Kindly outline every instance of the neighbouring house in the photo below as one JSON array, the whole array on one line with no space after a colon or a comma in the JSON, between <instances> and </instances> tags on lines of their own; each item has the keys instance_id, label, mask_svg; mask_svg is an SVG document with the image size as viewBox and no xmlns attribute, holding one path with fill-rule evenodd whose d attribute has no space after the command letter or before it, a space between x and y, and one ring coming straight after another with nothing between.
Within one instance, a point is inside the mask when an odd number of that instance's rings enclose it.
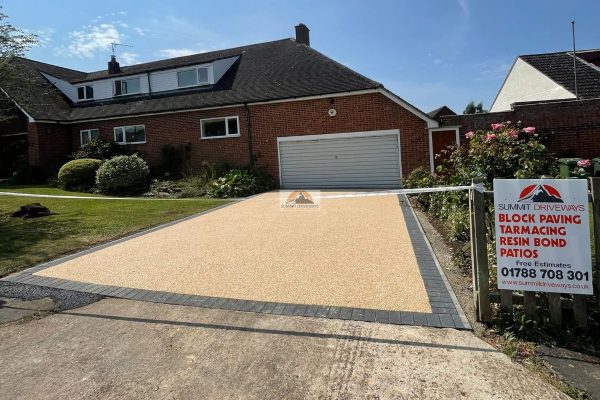
<instances>
[{"instance_id":1,"label":"neighbouring house","mask_svg":"<svg viewBox=\"0 0 600 400\"><path fill-rule=\"evenodd\" d=\"M520 120L523 125L536 127L539 133L546 137L546 145L557 157L569 157L592 158L600 156L600 50L582 50L575 53L567 51L561 52L518 56L497 95L489 113L465 115L443 116L437 118L440 123L438 130L452 129L459 133L459 141L464 138L464 134L470 130L489 129L492 123L508 121L516 123Z\"/></svg>"},{"instance_id":2,"label":"neighbouring house","mask_svg":"<svg viewBox=\"0 0 600 400\"><path fill-rule=\"evenodd\" d=\"M184 147L191 167L197 167L206 161L243 166L252 163L266 170L285 188L344 187L398 187L403 176L419 166L430 165L431 131L438 128L438 121L386 89L381 84L351 70L310 47L309 29L302 23L296 27L296 39L288 39L122 67L113 55L106 70L87 73L22 58L13 60L49 90L43 92L3 89L27 119L28 162L55 171L76 148L94 138L112 140L137 152L154 167L161 162L162 147L169 145Z\"/></svg>"}]
</instances>

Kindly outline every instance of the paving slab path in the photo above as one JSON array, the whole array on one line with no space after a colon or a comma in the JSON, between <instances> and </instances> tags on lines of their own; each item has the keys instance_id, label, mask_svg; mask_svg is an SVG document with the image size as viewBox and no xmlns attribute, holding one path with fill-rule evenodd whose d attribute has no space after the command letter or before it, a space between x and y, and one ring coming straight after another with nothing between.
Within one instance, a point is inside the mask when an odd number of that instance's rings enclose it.
<instances>
[{"instance_id":1,"label":"paving slab path","mask_svg":"<svg viewBox=\"0 0 600 400\"><path fill-rule=\"evenodd\" d=\"M392 325L388 324L250 313L151 303L119 299L105 299L93 304L20 325L0 326L0 358L4 367L0 378L0 398L5 399L199 399L413 399L417 398L520 399L567 399L565 395L478 339L469 331Z\"/></svg>"}]
</instances>

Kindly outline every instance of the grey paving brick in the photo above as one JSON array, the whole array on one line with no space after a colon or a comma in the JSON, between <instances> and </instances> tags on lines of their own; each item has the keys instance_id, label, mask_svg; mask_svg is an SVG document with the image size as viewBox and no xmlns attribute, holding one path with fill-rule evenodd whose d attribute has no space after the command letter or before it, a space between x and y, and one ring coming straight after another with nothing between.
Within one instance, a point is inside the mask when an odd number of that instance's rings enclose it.
<instances>
[{"instance_id":1,"label":"grey paving brick","mask_svg":"<svg viewBox=\"0 0 600 400\"><path fill-rule=\"evenodd\" d=\"M464 323L460 317L460 316L452 314L452 318L456 327L460 329L465 329L467 328Z\"/></svg>"},{"instance_id":2,"label":"grey paving brick","mask_svg":"<svg viewBox=\"0 0 600 400\"><path fill-rule=\"evenodd\" d=\"M401 324L406 325L414 325L415 323L414 313L410 312L401 312Z\"/></svg>"},{"instance_id":3,"label":"grey paving brick","mask_svg":"<svg viewBox=\"0 0 600 400\"><path fill-rule=\"evenodd\" d=\"M352 313L352 308L342 307L340 309L339 318L344 320L348 320L351 319Z\"/></svg>"},{"instance_id":4,"label":"grey paving brick","mask_svg":"<svg viewBox=\"0 0 600 400\"><path fill-rule=\"evenodd\" d=\"M242 307L240 311L248 312L249 311L253 308L256 303L256 301L245 301L245 302Z\"/></svg>"},{"instance_id":5,"label":"grey paving brick","mask_svg":"<svg viewBox=\"0 0 600 400\"><path fill-rule=\"evenodd\" d=\"M376 320L376 311L374 310L365 310L364 316L364 320L370 322L375 322Z\"/></svg>"},{"instance_id":6,"label":"grey paving brick","mask_svg":"<svg viewBox=\"0 0 600 400\"><path fill-rule=\"evenodd\" d=\"M275 314L283 314L284 310L286 305L284 304L277 304L277 302L273 308L272 313Z\"/></svg>"},{"instance_id":7,"label":"grey paving brick","mask_svg":"<svg viewBox=\"0 0 600 400\"><path fill-rule=\"evenodd\" d=\"M293 315L298 316L304 316L305 311L306 313L307 305L297 305L294 311Z\"/></svg>"},{"instance_id":8,"label":"grey paving brick","mask_svg":"<svg viewBox=\"0 0 600 400\"><path fill-rule=\"evenodd\" d=\"M450 328L454 328L455 326L454 320L450 314L438 314L441 324L442 327Z\"/></svg>"},{"instance_id":9,"label":"grey paving brick","mask_svg":"<svg viewBox=\"0 0 600 400\"><path fill-rule=\"evenodd\" d=\"M431 307L433 313L442 314L458 314L458 312L455 308L435 307Z\"/></svg>"},{"instance_id":10,"label":"grey paving brick","mask_svg":"<svg viewBox=\"0 0 600 400\"><path fill-rule=\"evenodd\" d=\"M305 309L304 316L307 317L315 317L319 307L317 306L309 305L311 306L307 306L306 311Z\"/></svg>"},{"instance_id":11,"label":"grey paving brick","mask_svg":"<svg viewBox=\"0 0 600 400\"><path fill-rule=\"evenodd\" d=\"M415 325L426 326L428 325L426 314L422 313L413 313L414 321L414 323Z\"/></svg>"},{"instance_id":12,"label":"grey paving brick","mask_svg":"<svg viewBox=\"0 0 600 400\"><path fill-rule=\"evenodd\" d=\"M207 308L212 308L212 307L216 302L218 299L214 297L208 297L208 299L200 306Z\"/></svg>"},{"instance_id":13,"label":"grey paving brick","mask_svg":"<svg viewBox=\"0 0 600 400\"><path fill-rule=\"evenodd\" d=\"M262 311L264 307L264 306L268 303L264 302L257 301L249 311L258 313Z\"/></svg>"},{"instance_id":14,"label":"grey paving brick","mask_svg":"<svg viewBox=\"0 0 600 400\"><path fill-rule=\"evenodd\" d=\"M376 321L382 323L389 323L389 311L381 310L377 310L376 313Z\"/></svg>"},{"instance_id":15,"label":"grey paving brick","mask_svg":"<svg viewBox=\"0 0 600 400\"><path fill-rule=\"evenodd\" d=\"M274 307L275 309L276 304L272 302L267 302L264 306L262 310L263 313L269 313L267 314L273 313Z\"/></svg>"},{"instance_id":16,"label":"grey paving brick","mask_svg":"<svg viewBox=\"0 0 600 400\"><path fill-rule=\"evenodd\" d=\"M327 317L328 318L335 319L339 318L341 311L342 310L338 307L330 307L329 310Z\"/></svg>"},{"instance_id":17,"label":"grey paving brick","mask_svg":"<svg viewBox=\"0 0 600 400\"><path fill-rule=\"evenodd\" d=\"M294 304L286 304L282 312L282 314L287 315L294 315L294 312L296 308L296 305Z\"/></svg>"},{"instance_id":18,"label":"grey paving brick","mask_svg":"<svg viewBox=\"0 0 600 400\"><path fill-rule=\"evenodd\" d=\"M328 316L329 311L330 307L323 306L319 306L315 316L317 317L324 318Z\"/></svg>"},{"instance_id":19,"label":"grey paving brick","mask_svg":"<svg viewBox=\"0 0 600 400\"><path fill-rule=\"evenodd\" d=\"M349 319L360 321L364 321L365 311L366 310L358 308L354 308L352 309L351 310L351 315Z\"/></svg>"},{"instance_id":20,"label":"grey paving brick","mask_svg":"<svg viewBox=\"0 0 600 400\"><path fill-rule=\"evenodd\" d=\"M140 290L131 298L134 300L138 300L143 298L149 291L147 290Z\"/></svg>"},{"instance_id":21,"label":"grey paving brick","mask_svg":"<svg viewBox=\"0 0 600 400\"><path fill-rule=\"evenodd\" d=\"M222 304L221 308L227 310L233 310L233 308L235 304L237 301L237 299L226 299L226 301Z\"/></svg>"},{"instance_id":22,"label":"grey paving brick","mask_svg":"<svg viewBox=\"0 0 600 400\"><path fill-rule=\"evenodd\" d=\"M227 300L226 298L216 298L216 301L210 305L211 308L220 309L224 305Z\"/></svg>"},{"instance_id":23,"label":"grey paving brick","mask_svg":"<svg viewBox=\"0 0 600 400\"><path fill-rule=\"evenodd\" d=\"M441 327L441 322L439 317L438 314L426 314L427 326L436 327Z\"/></svg>"},{"instance_id":24,"label":"grey paving brick","mask_svg":"<svg viewBox=\"0 0 600 400\"><path fill-rule=\"evenodd\" d=\"M389 314L389 323L394 324L400 324L401 322L401 312L395 311L390 311Z\"/></svg>"}]
</instances>

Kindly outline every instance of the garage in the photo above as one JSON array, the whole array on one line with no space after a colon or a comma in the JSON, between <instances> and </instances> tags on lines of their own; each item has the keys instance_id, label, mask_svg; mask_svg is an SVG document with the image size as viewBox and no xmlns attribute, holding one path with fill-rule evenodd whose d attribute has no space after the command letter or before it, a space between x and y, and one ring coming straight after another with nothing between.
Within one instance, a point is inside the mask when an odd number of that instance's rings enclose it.
<instances>
[{"instance_id":1,"label":"garage","mask_svg":"<svg viewBox=\"0 0 600 400\"><path fill-rule=\"evenodd\" d=\"M278 137L280 176L281 187L288 189L309 188L398 188L400 184L401 171L399 141L399 130L394 130L359 132L302 136Z\"/></svg>"}]
</instances>

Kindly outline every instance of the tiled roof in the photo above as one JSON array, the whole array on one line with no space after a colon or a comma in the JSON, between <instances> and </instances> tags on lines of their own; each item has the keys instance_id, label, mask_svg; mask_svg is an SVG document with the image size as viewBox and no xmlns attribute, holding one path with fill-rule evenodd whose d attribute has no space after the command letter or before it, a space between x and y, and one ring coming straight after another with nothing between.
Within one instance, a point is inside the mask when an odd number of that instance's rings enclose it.
<instances>
[{"instance_id":1,"label":"tiled roof","mask_svg":"<svg viewBox=\"0 0 600 400\"><path fill-rule=\"evenodd\" d=\"M239 56L238 60L215 86L202 89L183 90L139 96L117 101L96 102L88 105L75 105L59 93L48 82L49 92L42 108L37 104L35 94L7 90L13 99L36 119L65 120L79 120L170 111L302 97L379 88L381 84L365 77L334 61L306 45L297 44L292 38L265 43L141 64L123 68L121 75L134 74L207 62L226 57ZM30 70L44 72L72 83L108 77L107 71L84 73L25 59L15 60Z\"/></svg>"},{"instance_id":2,"label":"tiled roof","mask_svg":"<svg viewBox=\"0 0 600 400\"><path fill-rule=\"evenodd\" d=\"M554 53L527 55L520 56L520 58L557 83L575 95L575 82L573 66L573 57L572 52L559 52ZM592 63L585 61L584 56L590 51L583 51L581 58L577 57L576 61L577 75L577 92L579 97L583 99L600 98L600 68Z\"/></svg>"}]
</instances>

